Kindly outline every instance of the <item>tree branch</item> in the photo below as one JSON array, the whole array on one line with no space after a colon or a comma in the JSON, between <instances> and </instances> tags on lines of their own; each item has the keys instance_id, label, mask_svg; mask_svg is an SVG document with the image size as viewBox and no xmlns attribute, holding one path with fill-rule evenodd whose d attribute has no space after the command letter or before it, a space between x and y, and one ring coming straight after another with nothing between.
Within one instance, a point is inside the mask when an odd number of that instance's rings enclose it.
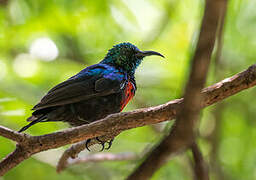
<instances>
[{"instance_id":1,"label":"tree branch","mask_svg":"<svg viewBox=\"0 0 256 180\"><path fill-rule=\"evenodd\" d=\"M136 154L127 152L123 152L123 153L116 154L110 153L98 153L90 155L72 160L69 163L71 164L69 165L78 164L90 162L94 162L111 161L120 161L131 160L135 160L139 157Z\"/></svg>"},{"instance_id":2,"label":"tree branch","mask_svg":"<svg viewBox=\"0 0 256 180\"><path fill-rule=\"evenodd\" d=\"M142 180L149 179L153 174L157 170L164 164L169 156L186 149L189 146L193 143L194 139L194 132L195 124L198 118L201 107L201 102L202 94L200 93L205 83L212 53L215 42L218 23L221 13L221 7L228 2L225 0L206 0L203 19L200 33L199 38L196 49L195 54L192 60L192 65L190 75L185 89L184 100L181 111L179 113L175 124L171 130L170 134L162 140L162 142L155 148L149 154L145 160L127 179L130 180L136 179L137 180Z\"/></svg>"},{"instance_id":3,"label":"tree branch","mask_svg":"<svg viewBox=\"0 0 256 180\"><path fill-rule=\"evenodd\" d=\"M26 141L26 136L28 136L28 135L20 133L17 132L7 128L3 126L0 126L0 135L4 137L14 141L18 143L24 143L25 139Z\"/></svg>"},{"instance_id":4,"label":"tree branch","mask_svg":"<svg viewBox=\"0 0 256 180\"><path fill-rule=\"evenodd\" d=\"M25 134L14 132L14 136L24 136L25 141L19 143L18 147L22 146L21 151L27 152L25 158L18 162L14 160L19 159L22 154L16 152L14 159L13 153L0 162L0 175L4 175L8 171L15 166L32 155L39 152L60 147L65 145L74 143L91 138L102 136L114 137L121 132L128 129L139 127L146 125L158 123L176 118L176 114L180 111L183 99L177 99L158 106L140 109L130 112L113 114L101 120L78 127L71 128L57 132L40 136L29 136ZM246 70L222 81L202 90L202 95L203 97L200 103L202 108L210 105L222 100L239 92L245 89L247 89L256 85L256 65L252 65ZM12 135L8 135L12 131L8 129L0 126L0 135L15 141L16 137L12 137ZM10 165L11 166L6 166L7 159Z\"/></svg>"},{"instance_id":5,"label":"tree branch","mask_svg":"<svg viewBox=\"0 0 256 180\"><path fill-rule=\"evenodd\" d=\"M29 150L24 149L24 147L17 145L15 150L3 159L0 164L0 176L4 175L7 172L11 169L13 168L20 163L31 156L31 153L30 155Z\"/></svg>"}]
</instances>

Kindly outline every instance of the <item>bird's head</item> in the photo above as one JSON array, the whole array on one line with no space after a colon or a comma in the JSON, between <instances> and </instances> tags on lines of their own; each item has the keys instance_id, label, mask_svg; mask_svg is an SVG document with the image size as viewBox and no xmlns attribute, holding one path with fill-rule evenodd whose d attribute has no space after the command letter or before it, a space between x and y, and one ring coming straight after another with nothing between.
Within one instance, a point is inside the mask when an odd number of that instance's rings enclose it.
<instances>
[{"instance_id":1,"label":"bird's head","mask_svg":"<svg viewBox=\"0 0 256 180\"><path fill-rule=\"evenodd\" d=\"M153 55L157 55L163 57L165 57L164 56L157 52L153 51L143 51L139 50L136 46L130 43L121 43L116 45L111 49L110 49L102 62L103 63L110 64L116 67L122 68L124 70L130 74L134 74L134 73L136 69L140 64L144 57Z\"/></svg>"}]
</instances>

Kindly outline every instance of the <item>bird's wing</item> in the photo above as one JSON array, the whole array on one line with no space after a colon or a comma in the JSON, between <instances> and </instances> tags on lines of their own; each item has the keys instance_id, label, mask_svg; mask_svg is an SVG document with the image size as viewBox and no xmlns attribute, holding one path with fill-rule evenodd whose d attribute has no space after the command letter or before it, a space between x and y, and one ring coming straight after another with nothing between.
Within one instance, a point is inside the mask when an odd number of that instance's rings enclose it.
<instances>
[{"instance_id":1,"label":"bird's wing","mask_svg":"<svg viewBox=\"0 0 256 180\"><path fill-rule=\"evenodd\" d=\"M111 71L102 69L98 70L96 66L92 73L84 73L84 75L78 75L71 78L59 84L50 90L41 100L38 104L34 106L33 110L38 110L50 107L58 106L68 104L74 103L89 99L94 97L103 96L118 92L123 86L125 82L125 75L115 71Z\"/></svg>"}]
</instances>

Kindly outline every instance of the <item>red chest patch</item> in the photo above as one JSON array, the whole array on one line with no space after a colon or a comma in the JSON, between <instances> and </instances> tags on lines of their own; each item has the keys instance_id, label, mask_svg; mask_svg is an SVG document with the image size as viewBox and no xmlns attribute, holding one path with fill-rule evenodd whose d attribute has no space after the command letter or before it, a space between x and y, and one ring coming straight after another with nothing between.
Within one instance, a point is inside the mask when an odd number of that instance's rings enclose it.
<instances>
[{"instance_id":1,"label":"red chest patch","mask_svg":"<svg viewBox=\"0 0 256 180\"><path fill-rule=\"evenodd\" d=\"M121 102L121 112L124 108L133 97L135 94L135 88L132 82L128 81L128 84L126 86L125 91L124 89L125 93L123 100Z\"/></svg>"}]
</instances>

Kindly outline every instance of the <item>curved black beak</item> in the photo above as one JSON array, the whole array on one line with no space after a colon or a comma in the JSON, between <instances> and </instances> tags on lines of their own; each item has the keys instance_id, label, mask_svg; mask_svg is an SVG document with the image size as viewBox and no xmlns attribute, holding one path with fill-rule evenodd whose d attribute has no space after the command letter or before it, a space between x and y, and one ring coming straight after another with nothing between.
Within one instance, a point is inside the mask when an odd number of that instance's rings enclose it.
<instances>
[{"instance_id":1,"label":"curved black beak","mask_svg":"<svg viewBox=\"0 0 256 180\"><path fill-rule=\"evenodd\" d=\"M141 56L139 57L143 56L142 57L154 55L160 56L164 58L165 58L163 55L157 52L153 51L138 51L136 54L136 56Z\"/></svg>"}]
</instances>

